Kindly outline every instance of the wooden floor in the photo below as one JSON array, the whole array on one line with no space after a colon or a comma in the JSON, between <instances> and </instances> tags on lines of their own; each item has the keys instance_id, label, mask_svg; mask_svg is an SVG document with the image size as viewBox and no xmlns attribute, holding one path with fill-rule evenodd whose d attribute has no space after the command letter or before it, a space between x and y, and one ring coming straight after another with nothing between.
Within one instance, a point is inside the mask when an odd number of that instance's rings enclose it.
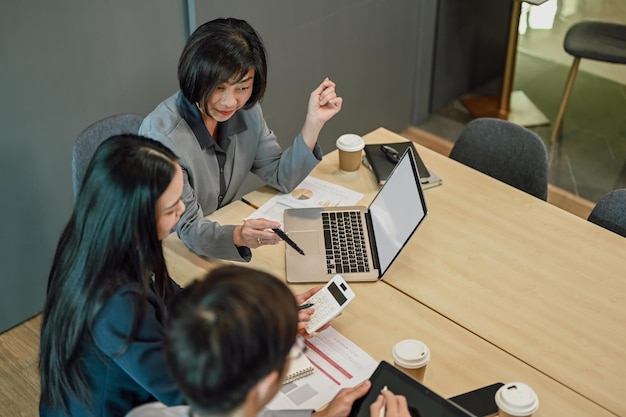
<instances>
[{"instance_id":1,"label":"wooden floor","mask_svg":"<svg viewBox=\"0 0 626 417\"><path fill-rule=\"evenodd\" d=\"M41 323L41 316L37 316L0 335L0 416L37 416L40 386L37 360L38 362L39 331ZM550 186L548 198L549 202L586 219L594 204L555 187ZM449 155L452 143L417 128L411 127L400 133L405 137L444 155Z\"/></svg>"},{"instance_id":2,"label":"wooden floor","mask_svg":"<svg viewBox=\"0 0 626 417\"><path fill-rule=\"evenodd\" d=\"M38 416L38 406L40 387L38 368L39 333L41 324L41 316L39 315L0 335L0 416Z\"/></svg>"}]
</instances>

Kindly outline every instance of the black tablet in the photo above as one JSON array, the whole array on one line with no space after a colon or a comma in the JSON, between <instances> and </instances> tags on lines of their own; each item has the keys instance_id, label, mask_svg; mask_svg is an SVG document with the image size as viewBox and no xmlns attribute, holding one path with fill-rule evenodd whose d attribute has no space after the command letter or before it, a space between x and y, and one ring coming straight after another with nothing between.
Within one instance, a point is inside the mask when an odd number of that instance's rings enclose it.
<instances>
[{"instance_id":1,"label":"black tablet","mask_svg":"<svg viewBox=\"0 0 626 417\"><path fill-rule=\"evenodd\" d=\"M385 386L395 394L405 396L407 400L412 417L475 417L474 415L466 411L457 405L435 393L419 382L404 373L385 361L381 361L376 369L370 378L372 385L371 389L367 395L355 402L351 411L350 417L370 417L369 407L375 401L383 387Z\"/></svg>"}]
</instances>

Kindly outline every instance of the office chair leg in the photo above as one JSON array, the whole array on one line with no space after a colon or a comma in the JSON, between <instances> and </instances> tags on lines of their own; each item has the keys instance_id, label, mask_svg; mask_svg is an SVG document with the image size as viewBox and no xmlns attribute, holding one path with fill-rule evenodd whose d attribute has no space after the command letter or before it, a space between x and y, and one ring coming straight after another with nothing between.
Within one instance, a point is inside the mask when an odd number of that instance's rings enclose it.
<instances>
[{"instance_id":1,"label":"office chair leg","mask_svg":"<svg viewBox=\"0 0 626 417\"><path fill-rule=\"evenodd\" d=\"M565 111L571 92L573 88L574 81L577 75L578 70L581 58L576 56L571 67L569 74L566 84L559 110L556 118L554 122L554 125L550 140L550 144L554 144L560 131L564 116Z\"/></svg>"}]
</instances>

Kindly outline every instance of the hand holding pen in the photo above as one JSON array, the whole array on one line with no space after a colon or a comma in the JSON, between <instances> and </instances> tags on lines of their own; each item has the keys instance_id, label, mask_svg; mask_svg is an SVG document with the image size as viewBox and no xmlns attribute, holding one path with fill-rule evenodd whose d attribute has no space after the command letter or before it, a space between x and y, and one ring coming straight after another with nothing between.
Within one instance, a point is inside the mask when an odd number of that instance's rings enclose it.
<instances>
[{"instance_id":1,"label":"hand holding pen","mask_svg":"<svg viewBox=\"0 0 626 417\"><path fill-rule=\"evenodd\" d=\"M284 241L301 255L305 255L304 251L291 239L288 236L285 232L280 229L280 223L262 218L245 219L242 226L236 226L233 233L233 240L236 246L246 246L252 248L257 248L264 245L274 245L278 243L282 240Z\"/></svg>"},{"instance_id":2,"label":"hand holding pen","mask_svg":"<svg viewBox=\"0 0 626 417\"><path fill-rule=\"evenodd\" d=\"M332 321L318 330L318 331L312 334L307 333L305 329L310 320L310 318L315 312L315 304L305 302L312 296L324 287L320 285L312 288L305 292L295 296L295 301L298 308L298 333L305 338L309 338L322 331L331 325Z\"/></svg>"},{"instance_id":3,"label":"hand holding pen","mask_svg":"<svg viewBox=\"0 0 626 417\"><path fill-rule=\"evenodd\" d=\"M388 391L386 384L381 391L381 395L380 395L383 399L383 403L379 410L378 415L378 417L385 417L386 411L386 400L383 395L382 393L386 391Z\"/></svg>"},{"instance_id":4,"label":"hand holding pen","mask_svg":"<svg viewBox=\"0 0 626 417\"><path fill-rule=\"evenodd\" d=\"M279 222L261 218L245 219L242 225L235 226L233 233L233 241L236 246L245 246L254 249L266 245L273 245L278 244L281 240L279 236L270 229L281 226Z\"/></svg>"},{"instance_id":5,"label":"hand holding pen","mask_svg":"<svg viewBox=\"0 0 626 417\"><path fill-rule=\"evenodd\" d=\"M370 405L370 417L409 417L411 416L406 398L401 395L396 395L387 389L386 385L381 391L375 402Z\"/></svg>"}]
</instances>

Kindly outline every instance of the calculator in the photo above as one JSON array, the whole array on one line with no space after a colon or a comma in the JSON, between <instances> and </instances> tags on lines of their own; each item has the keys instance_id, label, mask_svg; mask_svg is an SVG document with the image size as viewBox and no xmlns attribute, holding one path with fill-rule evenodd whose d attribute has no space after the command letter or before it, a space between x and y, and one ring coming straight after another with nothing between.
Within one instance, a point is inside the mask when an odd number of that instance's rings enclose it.
<instances>
[{"instance_id":1,"label":"calculator","mask_svg":"<svg viewBox=\"0 0 626 417\"><path fill-rule=\"evenodd\" d=\"M305 328L308 334L313 333L326 324L335 317L354 299L355 295L342 276L337 274L321 289L303 303L312 303L315 311L311 317L309 322Z\"/></svg>"}]
</instances>

